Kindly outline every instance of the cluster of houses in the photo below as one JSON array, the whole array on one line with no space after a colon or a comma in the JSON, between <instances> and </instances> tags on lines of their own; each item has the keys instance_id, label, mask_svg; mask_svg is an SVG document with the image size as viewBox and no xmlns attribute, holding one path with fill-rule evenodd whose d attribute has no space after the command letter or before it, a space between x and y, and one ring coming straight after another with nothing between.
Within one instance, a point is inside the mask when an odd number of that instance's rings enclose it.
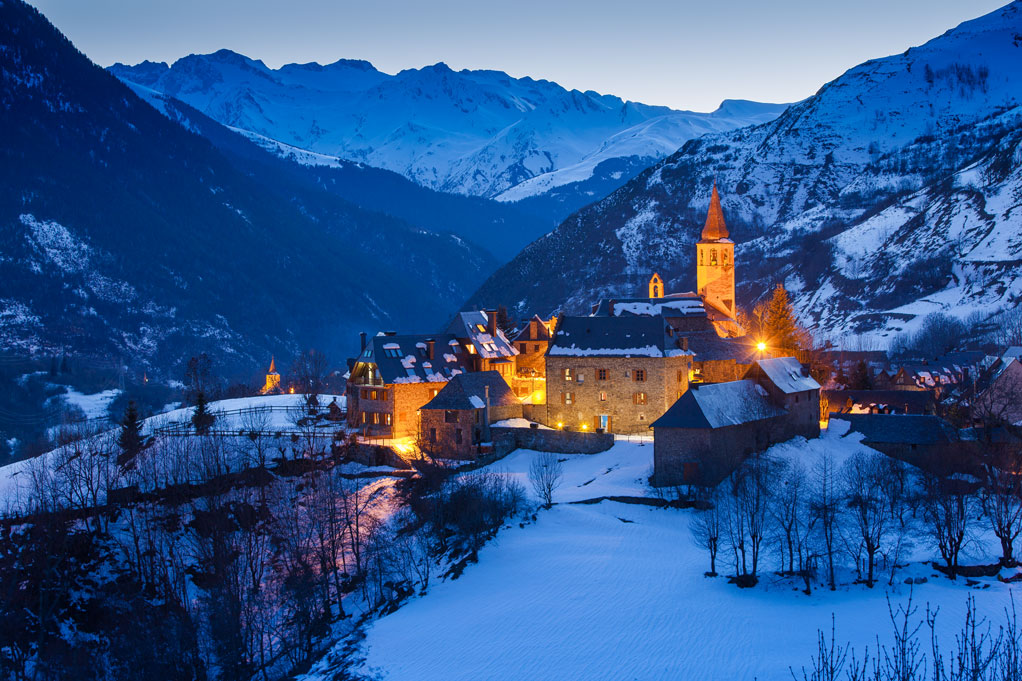
<instances>
[{"instance_id":1,"label":"cluster of houses","mask_svg":"<svg viewBox=\"0 0 1022 681\"><path fill-rule=\"evenodd\" d=\"M862 429L884 430L863 417L936 416L941 401L975 383L976 377L991 370L1017 378L1022 370L1018 356L996 358L996 367L971 353L893 367L878 353L836 353L829 359L838 377L867 371L866 385L855 391L832 381L834 389L824 390L796 358L776 355L747 335L737 319L734 252L715 186L705 224L695 250L697 291L667 294L663 279L654 272L640 297L596 300L587 316L534 317L515 330L499 328L497 310L460 311L441 334L410 335L382 332L371 338L362 333L359 355L350 361L346 390L348 425L368 438L413 439L422 450L449 458L471 459L488 450L493 423L523 418L534 426L576 433L654 434L654 485L716 484L750 454L796 436L816 437L829 412L855 415Z\"/></svg>"}]
</instances>

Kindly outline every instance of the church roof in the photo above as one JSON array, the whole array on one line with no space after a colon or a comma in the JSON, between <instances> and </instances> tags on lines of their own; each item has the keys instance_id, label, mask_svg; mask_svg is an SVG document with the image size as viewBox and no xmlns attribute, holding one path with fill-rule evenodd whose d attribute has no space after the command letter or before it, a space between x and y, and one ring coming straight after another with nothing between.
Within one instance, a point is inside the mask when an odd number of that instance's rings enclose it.
<instances>
[{"instance_id":1,"label":"church roof","mask_svg":"<svg viewBox=\"0 0 1022 681\"><path fill-rule=\"evenodd\" d=\"M275 367L275 359L272 355L271 358L271 363L270 365L267 373L271 375L277 373Z\"/></svg>"},{"instance_id":2,"label":"church roof","mask_svg":"<svg viewBox=\"0 0 1022 681\"><path fill-rule=\"evenodd\" d=\"M720 199L717 189L716 183L714 183L709 207L705 224L701 236L701 241L715 241L728 238L729 233L724 220Z\"/></svg>"}]
</instances>

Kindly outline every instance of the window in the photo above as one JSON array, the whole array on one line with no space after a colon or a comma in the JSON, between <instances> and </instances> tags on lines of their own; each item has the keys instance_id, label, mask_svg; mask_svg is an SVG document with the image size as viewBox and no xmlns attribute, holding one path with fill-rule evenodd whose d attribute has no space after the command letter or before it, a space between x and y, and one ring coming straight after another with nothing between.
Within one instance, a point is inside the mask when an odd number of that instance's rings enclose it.
<instances>
[{"instance_id":1,"label":"window","mask_svg":"<svg viewBox=\"0 0 1022 681\"><path fill-rule=\"evenodd\" d=\"M563 381L570 382L574 380L574 371L570 368L565 368L563 371Z\"/></svg>"},{"instance_id":2,"label":"window","mask_svg":"<svg viewBox=\"0 0 1022 681\"><path fill-rule=\"evenodd\" d=\"M523 343L525 342L519 344L519 348L520 352L525 353L527 352L527 343Z\"/></svg>"},{"instance_id":3,"label":"window","mask_svg":"<svg viewBox=\"0 0 1022 681\"><path fill-rule=\"evenodd\" d=\"M455 410L445 410L444 417L446 423L458 423L458 412Z\"/></svg>"},{"instance_id":4,"label":"window","mask_svg":"<svg viewBox=\"0 0 1022 681\"><path fill-rule=\"evenodd\" d=\"M633 373L633 377L636 382L644 382L646 379L646 373L644 369L636 369Z\"/></svg>"},{"instance_id":5,"label":"window","mask_svg":"<svg viewBox=\"0 0 1022 681\"><path fill-rule=\"evenodd\" d=\"M562 403L566 405L570 405L574 403L574 394L571 392L561 392L562 399Z\"/></svg>"},{"instance_id":6,"label":"window","mask_svg":"<svg viewBox=\"0 0 1022 681\"><path fill-rule=\"evenodd\" d=\"M659 289L658 285L654 285L653 288L653 297L658 299L659 295Z\"/></svg>"},{"instance_id":7,"label":"window","mask_svg":"<svg viewBox=\"0 0 1022 681\"><path fill-rule=\"evenodd\" d=\"M468 353L473 355L476 354L476 350L474 345L470 343L466 346Z\"/></svg>"},{"instance_id":8,"label":"window","mask_svg":"<svg viewBox=\"0 0 1022 681\"><path fill-rule=\"evenodd\" d=\"M584 382L584 374L582 371L578 371L576 380L579 384Z\"/></svg>"},{"instance_id":9,"label":"window","mask_svg":"<svg viewBox=\"0 0 1022 681\"><path fill-rule=\"evenodd\" d=\"M383 416L383 423L388 426L392 426L392 414L388 413L384 413Z\"/></svg>"},{"instance_id":10,"label":"window","mask_svg":"<svg viewBox=\"0 0 1022 681\"><path fill-rule=\"evenodd\" d=\"M601 391L600 394L599 400L602 402L606 402L607 400L607 394L605 391Z\"/></svg>"},{"instance_id":11,"label":"window","mask_svg":"<svg viewBox=\"0 0 1022 681\"><path fill-rule=\"evenodd\" d=\"M642 392L637 392L633 394L633 403L636 405L643 405L647 404L647 397L646 393Z\"/></svg>"},{"instance_id":12,"label":"window","mask_svg":"<svg viewBox=\"0 0 1022 681\"><path fill-rule=\"evenodd\" d=\"M704 251L703 249L699 249L699 265L704 265Z\"/></svg>"},{"instance_id":13,"label":"window","mask_svg":"<svg viewBox=\"0 0 1022 681\"><path fill-rule=\"evenodd\" d=\"M534 344L533 347L533 352L540 352L540 345L538 344Z\"/></svg>"},{"instance_id":14,"label":"window","mask_svg":"<svg viewBox=\"0 0 1022 681\"><path fill-rule=\"evenodd\" d=\"M460 429L455 429L455 443L458 444L462 444L462 429L458 428Z\"/></svg>"},{"instance_id":15,"label":"window","mask_svg":"<svg viewBox=\"0 0 1022 681\"><path fill-rule=\"evenodd\" d=\"M485 351L492 352L496 352L496 348L495 343L491 342L487 342L482 344Z\"/></svg>"},{"instance_id":16,"label":"window","mask_svg":"<svg viewBox=\"0 0 1022 681\"><path fill-rule=\"evenodd\" d=\"M431 428L430 430L429 441L434 444L437 440L437 432L436 428Z\"/></svg>"},{"instance_id":17,"label":"window","mask_svg":"<svg viewBox=\"0 0 1022 681\"><path fill-rule=\"evenodd\" d=\"M722 250L722 263L727 266L728 260L728 254L727 250Z\"/></svg>"},{"instance_id":18,"label":"window","mask_svg":"<svg viewBox=\"0 0 1022 681\"><path fill-rule=\"evenodd\" d=\"M597 380L603 381L607 380L607 370L605 369L598 369L597 372Z\"/></svg>"},{"instance_id":19,"label":"window","mask_svg":"<svg viewBox=\"0 0 1022 681\"><path fill-rule=\"evenodd\" d=\"M717 265L717 258L716 249L711 249L710 252L710 265L713 266Z\"/></svg>"},{"instance_id":20,"label":"window","mask_svg":"<svg viewBox=\"0 0 1022 681\"><path fill-rule=\"evenodd\" d=\"M367 418L367 413L363 411L362 413L361 411L361 422L364 424L368 423Z\"/></svg>"},{"instance_id":21,"label":"window","mask_svg":"<svg viewBox=\"0 0 1022 681\"><path fill-rule=\"evenodd\" d=\"M430 398L436 397L439 391L440 390L436 388L432 388L431 390L430 388L429 394Z\"/></svg>"},{"instance_id":22,"label":"window","mask_svg":"<svg viewBox=\"0 0 1022 681\"><path fill-rule=\"evenodd\" d=\"M427 357L427 349L425 346L419 345L421 346L417 346L418 352L420 357L424 358Z\"/></svg>"},{"instance_id":23,"label":"window","mask_svg":"<svg viewBox=\"0 0 1022 681\"><path fill-rule=\"evenodd\" d=\"M794 402L797 403L799 402L799 395L796 394L795 397Z\"/></svg>"},{"instance_id":24,"label":"window","mask_svg":"<svg viewBox=\"0 0 1022 681\"><path fill-rule=\"evenodd\" d=\"M401 354L399 348L388 347L384 349L384 353L386 357L395 358L399 358Z\"/></svg>"},{"instance_id":25,"label":"window","mask_svg":"<svg viewBox=\"0 0 1022 681\"><path fill-rule=\"evenodd\" d=\"M475 327L478 332L482 333L486 333L487 329L485 325L481 324L476 324Z\"/></svg>"},{"instance_id":26,"label":"window","mask_svg":"<svg viewBox=\"0 0 1022 681\"><path fill-rule=\"evenodd\" d=\"M684 370L678 370L677 375L677 379L679 383L683 382L686 380L687 376L687 372Z\"/></svg>"}]
</instances>

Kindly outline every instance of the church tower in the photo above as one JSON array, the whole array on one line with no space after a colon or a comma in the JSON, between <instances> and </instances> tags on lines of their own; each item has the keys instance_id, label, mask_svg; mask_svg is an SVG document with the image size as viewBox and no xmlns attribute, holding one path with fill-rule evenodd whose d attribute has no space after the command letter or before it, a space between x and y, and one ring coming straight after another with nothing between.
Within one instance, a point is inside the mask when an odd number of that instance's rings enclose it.
<instances>
[{"instance_id":1,"label":"church tower","mask_svg":"<svg viewBox=\"0 0 1022 681\"><path fill-rule=\"evenodd\" d=\"M697 271L697 291L706 304L734 319L736 313L735 296L734 246L726 226L716 185L714 182L709 209L700 240L696 243Z\"/></svg>"},{"instance_id":2,"label":"church tower","mask_svg":"<svg viewBox=\"0 0 1022 681\"><path fill-rule=\"evenodd\" d=\"M275 358L271 356L271 363L266 375L266 379L264 387L260 390L260 394L268 394L280 392L280 376L275 367Z\"/></svg>"}]
</instances>

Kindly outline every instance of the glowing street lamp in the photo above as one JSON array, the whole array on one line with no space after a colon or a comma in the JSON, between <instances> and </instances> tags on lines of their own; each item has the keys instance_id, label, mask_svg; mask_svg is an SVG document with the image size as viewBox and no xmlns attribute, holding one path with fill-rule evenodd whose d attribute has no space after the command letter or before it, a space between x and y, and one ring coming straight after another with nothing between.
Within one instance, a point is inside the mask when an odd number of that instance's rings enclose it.
<instances>
[{"instance_id":1,"label":"glowing street lamp","mask_svg":"<svg viewBox=\"0 0 1022 681\"><path fill-rule=\"evenodd\" d=\"M563 424L562 422L558 422L557 424L557 428L559 429L563 429Z\"/></svg>"},{"instance_id":2,"label":"glowing street lamp","mask_svg":"<svg viewBox=\"0 0 1022 681\"><path fill-rule=\"evenodd\" d=\"M584 431L588 430L588 424L582 424L581 429Z\"/></svg>"},{"instance_id":3,"label":"glowing street lamp","mask_svg":"<svg viewBox=\"0 0 1022 681\"><path fill-rule=\"evenodd\" d=\"M760 352L764 352L765 351L767 346L765 342L759 341L756 346L758 351Z\"/></svg>"}]
</instances>

